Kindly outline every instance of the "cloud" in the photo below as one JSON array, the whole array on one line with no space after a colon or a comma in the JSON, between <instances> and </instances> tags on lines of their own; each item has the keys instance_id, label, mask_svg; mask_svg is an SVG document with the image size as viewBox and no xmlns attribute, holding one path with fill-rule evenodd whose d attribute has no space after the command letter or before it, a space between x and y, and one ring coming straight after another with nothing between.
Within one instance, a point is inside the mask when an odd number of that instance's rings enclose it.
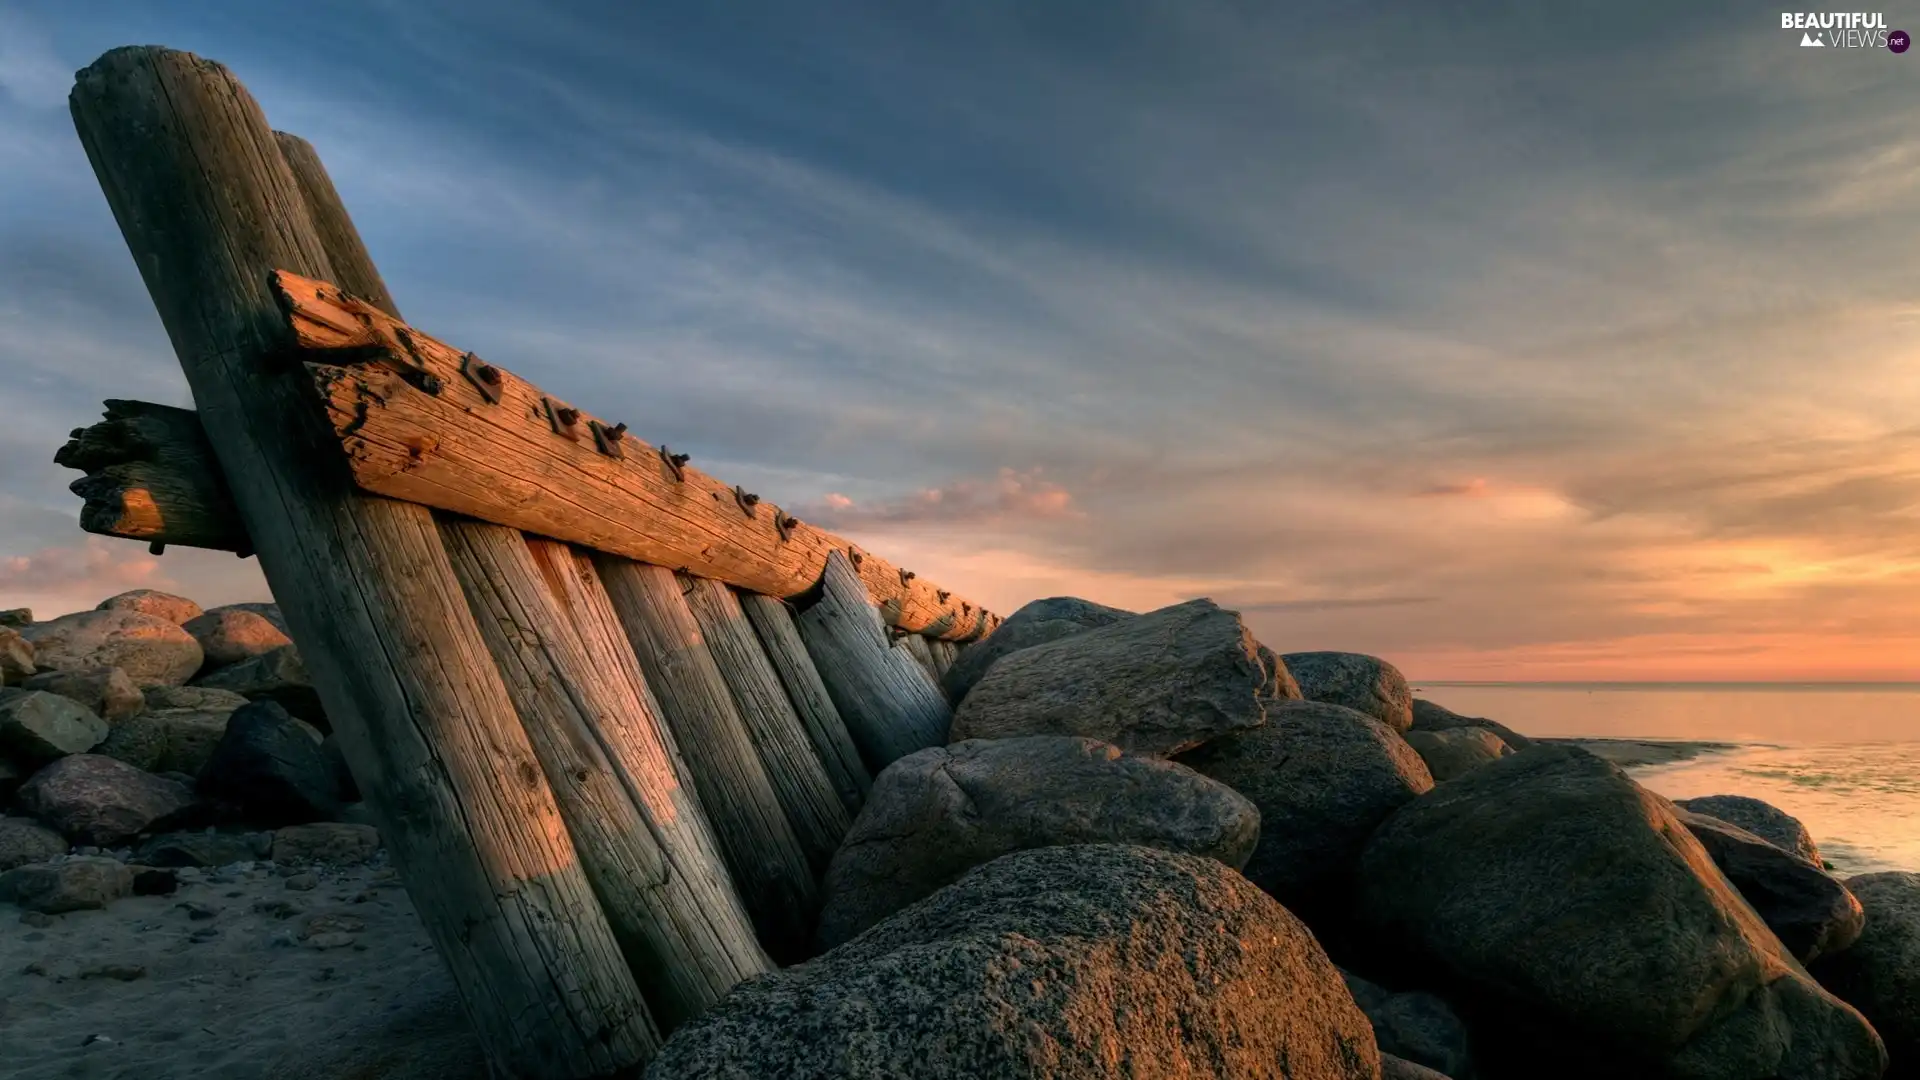
<instances>
[{"instance_id":1,"label":"cloud","mask_svg":"<svg viewBox=\"0 0 1920 1080\"><path fill-rule=\"evenodd\" d=\"M1007 467L990 480L962 479L907 495L859 503L842 493L830 492L818 503L795 511L828 528L849 529L917 525L962 525L986 529L1023 521L1069 519L1083 517L1067 490L1042 476L1039 468L1022 472Z\"/></svg>"}]
</instances>

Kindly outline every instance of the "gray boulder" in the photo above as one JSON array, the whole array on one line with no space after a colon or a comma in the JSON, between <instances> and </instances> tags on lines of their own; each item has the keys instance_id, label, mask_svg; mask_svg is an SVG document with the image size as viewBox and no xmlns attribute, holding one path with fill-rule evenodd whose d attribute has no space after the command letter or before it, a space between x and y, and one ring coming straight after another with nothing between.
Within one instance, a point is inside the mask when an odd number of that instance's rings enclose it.
<instances>
[{"instance_id":1,"label":"gray boulder","mask_svg":"<svg viewBox=\"0 0 1920 1080\"><path fill-rule=\"evenodd\" d=\"M41 669L78 670L106 667L120 667L137 686L174 685L186 682L200 667L204 656L198 643L180 626L163 618L127 608L74 613L28 627L21 633L34 644L36 663Z\"/></svg>"},{"instance_id":2,"label":"gray boulder","mask_svg":"<svg viewBox=\"0 0 1920 1080\"><path fill-rule=\"evenodd\" d=\"M1698 814L1703 814L1732 824L1808 861L1816 866L1824 865L1814 840L1803 824L1797 819L1761 800L1740 795L1713 795L1678 801L1677 805Z\"/></svg>"},{"instance_id":3,"label":"gray boulder","mask_svg":"<svg viewBox=\"0 0 1920 1080\"><path fill-rule=\"evenodd\" d=\"M1675 806L1673 812L1794 958L1805 964L1821 955L1845 949L1859 937L1865 920L1861 904L1839 880L1811 863L1743 829L1722 820Z\"/></svg>"},{"instance_id":4,"label":"gray boulder","mask_svg":"<svg viewBox=\"0 0 1920 1080\"><path fill-rule=\"evenodd\" d=\"M199 777L199 789L207 795L232 806L248 821L277 826L327 820L340 812L340 791L332 768L311 731L272 701L253 702L235 711L228 719L226 729Z\"/></svg>"},{"instance_id":5,"label":"gray boulder","mask_svg":"<svg viewBox=\"0 0 1920 1080\"><path fill-rule=\"evenodd\" d=\"M1436 782L1444 782L1511 753L1511 748L1496 734L1483 728L1464 727L1445 731L1408 730L1402 737L1422 758Z\"/></svg>"},{"instance_id":6,"label":"gray boulder","mask_svg":"<svg viewBox=\"0 0 1920 1080\"><path fill-rule=\"evenodd\" d=\"M1053 597L1028 603L1008 617L987 637L964 648L940 680L951 702L958 704L995 661L1008 654L1132 618L1134 613L1072 597Z\"/></svg>"},{"instance_id":7,"label":"gray boulder","mask_svg":"<svg viewBox=\"0 0 1920 1080\"><path fill-rule=\"evenodd\" d=\"M13 903L27 910L51 914L103 908L113 900L129 895L133 890L135 871L110 857L74 857L55 862L22 866L0 874L0 900Z\"/></svg>"},{"instance_id":8,"label":"gray boulder","mask_svg":"<svg viewBox=\"0 0 1920 1080\"><path fill-rule=\"evenodd\" d=\"M113 847L192 812L196 802L192 792L182 785L144 772L119 761L95 754L76 754L62 758L37 772L18 792L19 807L76 843Z\"/></svg>"},{"instance_id":9,"label":"gray boulder","mask_svg":"<svg viewBox=\"0 0 1920 1080\"><path fill-rule=\"evenodd\" d=\"M1383 1056L1392 1055L1450 1077L1469 1077L1474 1072L1467 1026L1447 1003L1435 995L1422 991L1395 993L1343 970L1342 974L1357 1003L1370 1021Z\"/></svg>"},{"instance_id":10,"label":"gray boulder","mask_svg":"<svg viewBox=\"0 0 1920 1080\"><path fill-rule=\"evenodd\" d=\"M1272 682L1239 615L1202 598L1014 652L997 660L956 709L948 741L1033 735L1074 735L1109 742L1131 753L1166 757L1227 733L1259 726L1265 718L1259 695Z\"/></svg>"},{"instance_id":11,"label":"gray boulder","mask_svg":"<svg viewBox=\"0 0 1920 1080\"><path fill-rule=\"evenodd\" d=\"M1485 718L1464 716L1430 701L1417 698L1411 704L1412 725L1410 730L1435 732L1468 728L1484 729L1496 735L1513 750L1523 750L1533 745L1533 740L1497 722Z\"/></svg>"},{"instance_id":12,"label":"gray boulder","mask_svg":"<svg viewBox=\"0 0 1920 1080\"><path fill-rule=\"evenodd\" d=\"M1262 689L1259 696L1264 700L1301 700L1304 696L1298 683L1279 655L1265 645L1257 645L1257 653L1268 674L1268 682Z\"/></svg>"},{"instance_id":13,"label":"gray boulder","mask_svg":"<svg viewBox=\"0 0 1920 1080\"><path fill-rule=\"evenodd\" d=\"M1390 663L1382 659L1361 654L1334 652L1285 653L1281 658L1307 700L1340 705L1372 717L1399 731L1405 731L1412 725L1411 691L1402 673Z\"/></svg>"},{"instance_id":14,"label":"gray boulder","mask_svg":"<svg viewBox=\"0 0 1920 1080\"><path fill-rule=\"evenodd\" d=\"M22 818L0 817L0 872L27 864L42 862L67 853L69 845L60 835L32 821Z\"/></svg>"},{"instance_id":15,"label":"gray boulder","mask_svg":"<svg viewBox=\"0 0 1920 1080\"><path fill-rule=\"evenodd\" d=\"M199 642L205 655L205 668L216 669L293 644L287 634L261 614L239 608L225 607L208 611L184 623L183 628Z\"/></svg>"},{"instance_id":16,"label":"gray boulder","mask_svg":"<svg viewBox=\"0 0 1920 1080\"><path fill-rule=\"evenodd\" d=\"M382 844L378 828L365 824L338 822L320 822L284 827L272 833L271 857L275 862L293 865L305 864L350 865L368 862L380 851Z\"/></svg>"},{"instance_id":17,"label":"gray boulder","mask_svg":"<svg viewBox=\"0 0 1920 1080\"><path fill-rule=\"evenodd\" d=\"M1920 874L1908 872L1880 872L1849 877L1844 883L1865 909L1864 931L1850 948L1819 959L1810 970L1829 990L1861 1011L1884 1039L1893 1065L1887 1076L1907 1080L1920 1075Z\"/></svg>"},{"instance_id":18,"label":"gray boulder","mask_svg":"<svg viewBox=\"0 0 1920 1080\"><path fill-rule=\"evenodd\" d=\"M235 691L210 687L186 685L147 688L144 692L147 708L156 710L173 709L187 709L228 714L247 703L249 699L244 695Z\"/></svg>"},{"instance_id":19,"label":"gray boulder","mask_svg":"<svg viewBox=\"0 0 1920 1080\"><path fill-rule=\"evenodd\" d=\"M134 853L138 862L145 865L164 868L197 867L201 868L218 867L268 858L271 850L271 834L207 830L171 832L155 836L139 846Z\"/></svg>"},{"instance_id":20,"label":"gray boulder","mask_svg":"<svg viewBox=\"0 0 1920 1080\"><path fill-rule=\"evenodd\" d=\"M1420 757L1388 726L1350 709L1307 700L1270 703L1265 726L1225 736L1177 760L1247 796L1260 811L1259 841L1244 871L1249 879L1298 913L1341 902L1368 836L1399 807L1433 788L1433 781Z\"/></svg>"},{"instance_id":21,"label":"gray boulder","mask_svg":"<svg viewBox=\"0 0 1920 1080\"><path fill-rule=\"evenodd\" d=\"M0 687L17 684L36 673L35 654L34 646L16 629L0 626Z\"/></svg>"},{"instance_id":22,"label":"gray boulder","mask_svg":"<svg viewBox=\"0 0 1920 1080\"><path fill-rule=\"evenodd\" d=\"M152 589L138 589L118 594L101 602L96 611L130 611L161 618L176 625L181 625L202 613L202 608L192 600Z\"/></svg>"},{"instance_id":23,"label":"gray boulder","mask_svg":"<svg viewBox=\"0 0 1920 1080\"><path fill-rule=\"evenodd\" d=\"M226 690L242 695L251 701L269 701L277 704L294 716L316 726L324 732L330 730L330 723L295 646L287 645L218 669L196 680L196 687Z\"/></svg>"},{"instance_id":24,"label":"gray boulder","mask_svg":"<svg viewBox=\"0 0 1920 1080\"><path fill-rule=\"evenodd\" d=\"M180 708L151 709L116 725L96 752L153 773L180 772L197 778L206 766L226 730L229 718L238 704L214 709Z\"/></svg>"},{"instance_id":25,"label":"gray boulder","mask_svg":"<svg viewBox=\"0 0 1920 1080\"><path fill-rule=\"evenodd\" d=\"M1383 1052L1381 1056L1381 1080L1454 1080L1445 1074L1408 1060Z\"/></svg>"},{"instance_id":26,"label":"gray boulder","mask_svg":"<svg viewBox=\"0 0 1920 1080\"><path fill-rule=\"evenodd\" d=\"M0 627L18 629L32 624L34 620L31 609L25 608L15 608L11 609L0 609Z\"/></svg>"},{"instance_id":27,"label":"gray boulder","mask_svg":"<svg viewBox=\"0 0 1920 1080\"><path fill-rule=\"evenodd\" d=\"M1298 920L1217 860L1141 847L1087 845L1024 850L996 859L821 958L747 981L673 1035L646 1074L649 1080L818 1077L840 1080L974 1080L985 1077L1103 1080L1118 1075L1214 1080L1285 1075L1292 1080L1374 1080L1381 1068L1371 1029L1318 944Z\"/></svg>"},{"instance_id":28,"label":"gray boulder","mask_svg":"<svg viewBox=\"0 0 1920 1080\"><path fill-rule=\"evenodd\" d=\"M146 706L144 695L125 672L118 668L110 666L73 670L43 672L25 679L20 685L22 689L44 691L60 695L78 702L111 724L139 713Z\"/></svg>"},{"instance_id":29,"label":"gray boulder","mask_svg":"<svg viewBox=\"0 0 1920 1080\"><path fill-rule=\"evenodd\" d=\"M959 878L966 871L1013 851L1042 846L1110 842L1137 844L1213 857L1237 870L1246 863L1260 831L1260 814L1242 795L1187 768L1163 761L1124 756L1112 745L1074 737L1036 736L1001 740L972 740L923 750L898 760L881 772L826 873L818 942L829 950Z\"/></svg>"},{"instance_id":30,"label":"gray boulder","mask_svg":"<svg viewBox=\"0 0 1920 1080\"><path fill-rule=\"evenodd\" d=\"M1536 1074L1541 1061L1555 1061L1556 1074L1571 1077L1655 1076L1709 1080L1872 1080L1884 1071L1887 1051L1863 1017L1814 983L1736 892L1662 799L1642 789L1615 766L1575 746L1538 746L1479 768L1402 807L1371 837L1359 865L1358 908L1381 954L1415 970L1468 1012L1500 1017L1503 1038L1476 1045L1492 1073Z\"/></svg>"},{"instance_id":31,"label":"gray boulder","mask_svg":"<svg viewBox=\"0 0 1920 1080\"><path fill-rule=\"evenodd\" d=\"M30 765L48 763L66 755L87 752L106 738L109 730L107 723L80 703L60 695L43 691L0 690L0 747L17 760Z\"/></svg>"},{"instance_id":32,"label":"gray boulder","mask_svg":"<svg viewBox=\"0 0 1920 1080\"><path fill-rule=\"evenodd\" d=\"M266 619L284 634L291 635L290 629L278 604L273 602L244 602L219 606L208 610L209 612L230 611L243 611L258 615Z\"/></svg>"}]
</instances>

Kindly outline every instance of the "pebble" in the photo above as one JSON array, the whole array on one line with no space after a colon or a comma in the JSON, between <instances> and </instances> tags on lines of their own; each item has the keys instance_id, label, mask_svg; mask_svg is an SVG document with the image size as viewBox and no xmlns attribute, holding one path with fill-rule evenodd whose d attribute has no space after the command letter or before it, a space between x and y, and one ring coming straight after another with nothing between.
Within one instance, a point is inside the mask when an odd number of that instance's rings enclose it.
<instances>
[{"instance_id":1,"label":"pebble","mask_svg":"<svg viewBox=\"0 0 1920 1080\"><path fill-rule=\"evenodd\" d=\"M215 927L204 927L191 932L188 940L193 943L203 943L215 939L221 935L221 931Z\"/></svg>"},{"instance_id":2,"label":"pebble","mask_svg":"<svg viewBox=\"0 0 1920 1080\"><path fill-rule=\"evenodd\" d=\"M56 921L54 916L39 911L26 911L21 915L19 922L32 927L44 929L52 926Z\"/></svg>"},{"instance_id":3,"label":"pebble","mask_svg":"<svg viewBox=\"0 0 1920 1080\"><path fill-rule=\"evenodd\" d=\"M347 934L358 933L366 928L365 921L360 917L344 913L330 912L313 915L307 922L302 934L310 938L326 934Z\"/></svg>"},{"instance_id":4,"label":"pebble","mask_svg":"<svg viewBox=\"0 0 1920 1080\"><path fill-rule=\"evenodd\" d=\"M305 906L294 900L261 900L255 902L253 910L260 914L265 914L277 919L286 919L305 912Z\"/></svg>"},{"instance_id":5,"label":"pebble","mask_svg":"<svg viewBox=\"0 0 1920 1080\"><path fill-rule=\"evenodd\" d=\"M198 902L188 901L175 906L185 911L190 919L198 921L214 919L218 914L220 909L211 905Z\"/></svg>"},{"instance_id":6,"label":"pebble","mask_svg":"<svg viewBox=\"0 0 1920 1080\"><path fill-rule=\"evenodd\" d=\"M147 973L145 966L134 964L106 964L83 970L79 975L80 979L105 978L126 982L134 981L145 977Z\"/></svg>"},{"instance_id":7,"label":"pebble","mask_svg":"<svg viewBox=\"0 0 1920 1080\"><path fill-rule=\"evenodd\" d=\"M298 891L309 891L315 889L319 883L317 876L309 872L297 874L286 879L287 888Z\"/></svg>"}]
</instances>

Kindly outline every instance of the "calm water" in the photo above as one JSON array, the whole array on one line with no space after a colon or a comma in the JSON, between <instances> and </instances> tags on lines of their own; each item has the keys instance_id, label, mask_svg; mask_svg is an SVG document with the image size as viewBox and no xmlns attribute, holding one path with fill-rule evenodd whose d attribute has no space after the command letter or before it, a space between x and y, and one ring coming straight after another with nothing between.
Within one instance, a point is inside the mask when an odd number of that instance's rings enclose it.
<instances>
[{"instance_id":1,"label":"calm water","mask_svg":"<svg viewBox=\"0 0 1920 1080\"><path fill-rule=\"evenodd\" d=\"M1700 740L1743 744L1739 749L1675 764L1633 770L1640 782L1671 799L1732 792L1764 799L1803 820L1826 856L1843 873L1920 868L1920 684L1507 684L1419 683L1417 694L1462 714L1490 717L1528 735Z\"/></svg>"}]
</instances>

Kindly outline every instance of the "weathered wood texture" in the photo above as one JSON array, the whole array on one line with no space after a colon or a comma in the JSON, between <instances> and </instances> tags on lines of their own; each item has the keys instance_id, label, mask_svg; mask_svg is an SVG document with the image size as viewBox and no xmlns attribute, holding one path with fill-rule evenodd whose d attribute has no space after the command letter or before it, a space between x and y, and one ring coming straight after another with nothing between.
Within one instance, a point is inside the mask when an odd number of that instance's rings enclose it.
<instances>
[{"instance_id":1,"label":"weathered wood texture","mask_svg":"<svg viewBox=\"0 0 1920 1080\"><path fill-rule=\"evenodd\" d=\"M112 399L105 402L105 419L75 432L56 454L54 463L87 473L69 487L84 500L79 523L88 532L158 543L251 553L251 546L199 419L193 410L136 401Z\"/></svg>"},{"instance_id":2,"label":"weathered wood texture","mask_svg":"<svg viewBox=\"0 0 1920 1080\"><path fill-rule=\"evenodd\" d=\"M937 683L957 657L958 649L955 643L946 640L934 639L928 641L929 650L933 660L935 678Z\"/></svg>"},{"instance_id":3,"label":"weathered wood texture","mask_svg":"<svg viewBox=\"0 0 1920 1080\"><path fill-rule=\"evenodd\" d=\"M876 774L901 756L945 742L953 710L927 670L904 648L893 648L886 629L846 556L836 551L828 557L820 599L797 616L795 622L819 673L870 771Z\"/></svg>"},{"instance_id":4,"label":"weathered wood texture","mask_svg":"<svg viewBox=\"0 0 1920 1080\"><path fill-rule=\"evenodd\" d=\"M816 879L823 874L852 821L779 678L733 591L720 581L677 574L701 634L714 657Z\"/></svg>"},{"instance_id":5,"label":"weathered wood texture","mask_svg":"<svg viewBox=\"0 0 1920 1080\"><path fill-rule=\"evenodd\" d=\"M82 142L172 342L241 519L420 915L452 973L478 1034L501 1069L516 1077L589 1077L632 1070L658 1045L635 984L581 867L553 798L425 508L361 494L338 459L337 440L311 406L305 374L284 362L289 344L270 275L278 267L326 278L333 274L296 184L256 104L226 69L183 52L131 47L107 53L79 75L70 105Z\"/></svg>"},{"instance_id":6,"label":"weathered wood texture","mask_svg":"<svg viewBox=\"0 0 1920 1080\"><path fill-rule=\"evenodd\" d=\"M893 647L905 649L924 669L937 687L939 678L939 673L927 639L921 635L905 634L895 636Z\"/></svg>"},{"instance_id":7,"label":"weathered wood texture","mask_svg":"<svg viewBox=\"0 0 1920 1080\"><path fill-rule=\"evenodd\" d=\"M443 513L436 515L448 555L555 794L586 872L662 1034L701 1013L745 977L771 969L694 799L676 774L657 706L649 698L636 661L590 568L578 567L564 544L529 540L513 530ZM274 133L294 175L339 284L398 318L399 310L314 148L294 135Z\"/></svg>"},{"instance_id":8,"label":"weathered wood texture","mask_svg":"<svg viewBox=\"0 0 1920 1080\"><path fill-rule=\"evenodd\" d=\"M673 770L656 737L642 752L649 760L640 773L616 765L603 734L624 720L617 710L630 710L625 722L657 723L657 713L617 686L612 672L599 671L555 593L566 584L549 582L554 559L539 565L521 534L508 528L465 520L443 520L440 526L455 568L558 801L588 876L660 1027L666 1033L705 1010L742 978L771 969L725 876L718 853L676 820L685 810ZM663 846L662 826L683 840L671 855Z\"/></svg>"},{"instance_id":9,"label":"weathered wood texture","mask_svg":"<svg viewBox=\"0 0 1920 1080\"><path fill-rule=\"evenodd\" d=\"M660 705L716 836L738 891L759 932L760 942L775 960L787 965L807 958L819 900L817 882L728 687L671 570L602 555L594 560L617 614Z\"/></svg>"},{"instance_id":10,"label":"weathered wood texture","mask_svg":"<svg viewBox=\"0 0 1920 1080\"><path fill-rule=\"evenodd\" d=\"M889 624L931 636L968 640L993 629L997 616L827 532L789 518L781 509L678 462L630 434L602 435L618 426L551 397L522 379L413 329L327 283L289 274L278 279L282 301L358 483L368 490L709 578L776 597L796 597L815 587L830 550L854 552L860 576Z\"/></svg>"},{"instance_id":11,"label":"weathered wood texture","mask_svg":"<svg viewBox=\"0 0 1920 1080\"><path fill-rule=\"evenodd\" d=\"M739 593L738 598L830 778L850 814L858 815L873 781L794 624L791 611L786 601L754 593Z\"/></svg>"}]
</instances>

